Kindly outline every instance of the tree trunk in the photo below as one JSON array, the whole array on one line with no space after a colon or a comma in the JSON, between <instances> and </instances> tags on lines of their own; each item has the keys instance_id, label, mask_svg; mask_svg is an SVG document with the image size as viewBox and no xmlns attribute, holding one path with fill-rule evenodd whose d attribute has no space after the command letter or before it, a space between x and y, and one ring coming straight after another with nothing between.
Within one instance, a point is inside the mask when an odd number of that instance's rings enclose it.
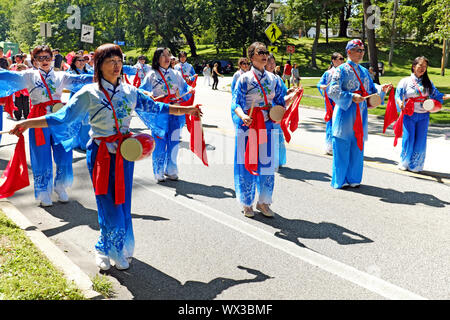
<instances>
[{"instance_id":1,"label":"tree trunk","mask_svg":"<svg viewBox=\"0 0 450 320\"><path fill-rule=\"evenodd\" d=\"M447 48L447 42L445 38L443 41L442 57L441 62L441 71L440 75L443 76L445 75L445 60Z\"/></svg>"},{"instance_id":2,"label":"tree trunk","mask_svg":"<svg viewBox=\"0 0 450 320\"><path fill-rule=\"evenodd\" d=\"M375 77L374 81L375 83L379 83L379 77L378 64L377 51L375 35L375 29L372 27L367 27L367 25L366 24L367 29L367 33L368 51L370 64L373 69L375 73ZM364 16L365 23L367 23L368 18L367 14L367 10L370 5L371 5L371 1L369 0L363 0Z\"/></svg>"},{"instance_id":3,"label":"tree trunk","mask_svg":"<svg viewBox=\"0 0 450 320\"><path fill-rule=\"evenodd\" d=\"M347 2L349 3L343 4L345 5L341 7L340 14L339 37L347 37L347 31L349 23L348 18L350 17L351 11L351 1Z\"/></svg>"},{"instance_id":4,"label":"tree trunk","mask_svg":"<svg viewBox=\"0 0 450 320\"><path fill-rule=\"evenodd\" d=\"M326 44L329 44L329 40L328 27L328 21L329 17L328 16L328 11L326 14L326 21L325 25L326 29Z\"/></svg>"},{"instance_id":5,"label":"tree trunk","mask_svg":"<svg viewBox=\"0 0 450 320\"><path fill-rule=\"evenodd\" d=\"M190 52L191 57L196 57L198 56L196 52L196 47L193 34L190 27L189 26L185 21L186 20L182 19L180 21L180 30L181 28L183 34L185 37L188 44L190 48L191 54Z\"/></svg>"},{"instance_id":6,"label":"tree trunk","mask_svg":"<svg viewBox=\"0 0 450 320\"><path fill-rule=\"evenodd\" d=\"M316 55L319 37L320 36L320 32L321 20L320 13L316 21L316 33L314 41L312 48L311 60L311 64L312 68L317 69L316 59Z\"/></svg>"},{"instance_id":7,"label":"tree trunk","mask_svg":"<svg viewBox=\"0 0 450 320\"><path fill-rule=\"evenodd\" d=\"M398 0L394 0L393 19L392 23L391 38L391 42L389 56L389 66L392 67L392 61L394 52L395 40L396 32L396 28L395 23L397 14L398 6Z\"/></svg>"}]
</instances>

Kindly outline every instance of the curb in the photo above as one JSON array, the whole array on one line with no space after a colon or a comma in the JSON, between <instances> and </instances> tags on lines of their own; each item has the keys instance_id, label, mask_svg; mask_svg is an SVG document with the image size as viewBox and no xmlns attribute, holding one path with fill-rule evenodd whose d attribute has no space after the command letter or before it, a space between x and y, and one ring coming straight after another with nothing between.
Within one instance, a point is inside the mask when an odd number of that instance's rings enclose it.
<instances>
[{"instance_id":1,"label":"curb","mask_svg":"<svg viewBox=\"0 0 450 320\"><path fill-rule=\"evenodd\" d=\"M85 297L90 300L99 300L104 298L101 294L93 290L93 284L89 276L85 273L74 263L43 233L35 226L13 205L8 201L2 200L4 201L0 201L0 208L6 215L9 218L24 231L27 236L45 255L53 264L57 268L62 271L64 275L69 281L73 281L82 292Z\"/></svg>"}]
</instances>

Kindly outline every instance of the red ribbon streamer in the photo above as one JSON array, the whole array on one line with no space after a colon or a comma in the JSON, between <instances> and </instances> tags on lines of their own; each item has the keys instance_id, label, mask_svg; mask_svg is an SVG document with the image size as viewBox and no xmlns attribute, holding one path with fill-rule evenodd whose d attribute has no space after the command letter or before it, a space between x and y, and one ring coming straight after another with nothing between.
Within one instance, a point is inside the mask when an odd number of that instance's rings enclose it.
<instances>
[{"instance_id":1,"label":"red ribbon streamer","mask_svg":"<svg viewBox=\"0 0 450 320\"><path fill-rule=\"evenodd\" d=\"M24 138L22 134L21 134L15 149L13 156L9 162L0 179L0 198L4 198L12 196L15 192L26 187L30 184L29 180L27 162L26 158Z\"/></svg>"},{"instance_id":2,"label":"red ribbon streamer","mask_svg":"<svg viewBox=\"0 0 450 320\"><path fill-rule=\"evenodd\" d=\"M208 166L208 163L206 149L206 145L204 139L204 135L201 121L200 117L192 115L186 115L186 121L187 129L190 133L190 150L201 159L204 165ZM195 107L199 108L198 106Z\"/></svg>"}]
</instances>

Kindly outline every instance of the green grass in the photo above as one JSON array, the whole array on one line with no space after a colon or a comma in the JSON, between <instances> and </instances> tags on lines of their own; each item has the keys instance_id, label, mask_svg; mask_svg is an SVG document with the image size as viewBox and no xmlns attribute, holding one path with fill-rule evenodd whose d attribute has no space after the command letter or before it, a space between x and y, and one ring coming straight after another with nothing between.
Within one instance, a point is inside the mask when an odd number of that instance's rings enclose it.
<instances>
[{"instance_id":1,"label":"green grass","mask_svg":"<svg viewBox=\"0 0 450 320\"><path fill-rule=\"evenodd\" d=\"M73 283L69 282L59 270L54 267L51 263L34 245L27 237L24 232L0 211L0 300L83 300L85 298L81 292Z\"/></svg>"},{"instance_id":2,"label":"green grass","mask_svg":"<svg viewBox=\"0 0 450 320\"><path fill-rule=\"evenodd\" d=\"M100 276L97 273L93 279L91 279L93 284L93 290L100 293L101 294L105 297L109 298L113 296L115 293L113 289L113 286L108 277L104 275Z\"/></svg>"}]
</instances>

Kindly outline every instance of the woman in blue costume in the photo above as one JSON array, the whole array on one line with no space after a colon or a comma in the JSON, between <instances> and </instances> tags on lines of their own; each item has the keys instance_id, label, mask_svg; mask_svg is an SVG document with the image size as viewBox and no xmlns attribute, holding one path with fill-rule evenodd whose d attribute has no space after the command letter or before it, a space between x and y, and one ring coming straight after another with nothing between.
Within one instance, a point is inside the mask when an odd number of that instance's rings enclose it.
<instances>
[{"instance_id":1,"label":"woman in blue costume","mask_svg":"<svg viewBox=\"0 0 450 320\"><path fill-rule=\"evenodd\" d=\"M194 68L191 64L187 62L187 53L184 51L180 51L178 58L180 62L180 63L176 64L175 66L175 70L181 73L181 74L185 81L189 84L195 80L196 73Z\"/></svg>"},{"instance_id":2,"label":"woman in blue costume","mask_svg":"<svg viewBox=\"0 0 450 320\"><path fill-rule=\"evenodd\" d=\"M240 76L244 73L248 71L250 67L249 64L248 59L245 57L243 57L238 60L238 62L239 70L236 71L233 76L231 86L231 93L233 94L234 91L236 87L237 82Z\"/></svg>"},{"instance_id":3,"label":"woman in blue costume","mask_svg":"<svg viewBox=\"0 0 450 320\"><path fill-rule=\"evenodd\" d=\"M27 89L30 97L32 106L28 119L52 113L53 106L61 103L61 97L63 88L75 92L85 85L92 82L93 75L75 75L60 71L54 71L51 66L52 52L48 46L37 46L32 53L33 58L38 64L38 69L29 69L22 72L6 71L0 72L0 96L7 96L16 91ZM71 186L73 181L72 157L72 150L66 150L60 145L55 142L55 138L49 129L44 128L30 130L29 137L31 164L34 180L35 197L42 206L52 206L52 200L51 195L53 190L57 193L59 202L67 202L70 200L65 189ZM53 171L52 150L56 168L56 174L53 185Z\"/></svg>"},{"instance_id":4,"label":"woman in blue costume","mask_svg":"<svg viewBox=\"0 0 450 320\"><path fill-rule=\"evenodd\" d=\"M122 82L121 77L123 59L120 47L113 44L105 44L96 49L94 56L95 66L95 83L86 86L76 93L62 109L55 113L33 119L29 119L15 126L10 133L20 135L25 129L47 127L55 137L55 140L67 149L71 149L73 142L73 130L87 115L91 126L91 138L87 147L87 164L95 189L100 229L100 236L96 246L96 262L99 268L106 270L110 268L110 257L118 270L128 269L134 249L134 239L131 215L131 199L134 164L122 158L121 154L117 152L122 139L129 135L129 128L131 120L130 112L134 109L142 121L154 132L163 136L167 130L169 114L193 114L200 117L200 110L194 107L183 107L154 102L144 91Z\"/></svg>"},{"instance_id":5,"label":"woman in blue costume","mask_svg":"<svg viewBox=\"0 0 450 320\"><path fill-rule=\"evenodd\" d=\"M73 58L68 71L71 74L93 74L93 69L87 69L86 65L86 61L82 55L78 54L73 57ZM77 136L77 142L73 147L79 149L86 151L86 145L90 138L89 134L90 126L88 123L88 119L84 119L81 125L80 130ZM76 92L71 92L69 97L72 97Z\"/></svg>"},{"instance_id":6,"label":"woman in blue costume","mask_svg":"<svg viewBox=\"0 0 450 320\"><path fill-rule=\"evenodd\" d=\"M234 169L234 177L237 199L243 207L243 212L246 217L254 217L254 212L252 206L255 199L256 190L258 190L259 196L256 208L268 217L273 217L274 213L269 206L272 202L272 197L274 185L274 173L278 165L278 147L280 130L274 127L274 123L269 118L269 110L274 105L285 105L284 96L285 92L274 74L265 70L269 53L263 43L255 42L248 47L248 57L253 64L252 69L239 77L232 101L232 117L236 131Z\"/></svg>"},{"instance_id":7,"label":"woman in blue costume","mask_svg":"<svg viewBox=\"0 0 450 320\"><path fill-rule=\"evenodd\" d=\"M326 91L328 95L329 85L331 82L332 77L338 66L344 63L344 57L340 53L336 52L331 55L331 64L329 68L322 76L320 80L317 85L317 87L321 95L326 99L328 99L324 92ZM326 123L325 144L325 154L332 155L332 109L330 114L327 113ZM334 108L335 102L328 98L330 105ZM325 108L327 112L327 103L325 100Z\"/></svg>"},{"instance_id":8,"label":"woman in blue costume","mask_svg":"<svg viewBox=\"0 0 450 320\"><path fill-rule=\"evenodd\" d=\"M173 70L170 66L170 59L171 55L168 48L158 48L154 54L152 62L152 67L141 84L140 88L151 93L154 98L158 101L163 101L167 103L177 103L178 97L183 96L181 101L189 101L194 90L188 85L181 75ZM156 143L156 145L152 155L154 176L157 181L161 182L165 181L165 177L171 180L178 180L178 171L177 160L181 131L185 123L185 116L169 115L169 127L164 137L153 133Z\"/></svg>"},{"instance_id":9,"label":"woman in blue costume","mask_svg":"<svg viewBox=\"0 0 450 320\"><path fill-rule=\"evenodd\" d=\"M386 92L390 90L393 85L389 84L381 86L375 84L371 78L367 69L358 64L363 58L365 50L362 41L358 39L354 39L347 43L346 50L348 58L347 62L339 66L336 70L332 78L329 88L329 96L335 102L335 106L333 114L332 133L333 156L332 177L331 184L333 188L339 189L343 187L359 187L362 179L363 169L364 143L368 137L368 116L367 103L364 97L368 95L378 93L383 101Z\"/></svg>"},{"instance_id":10,"label":"woman in blue costume","mask_svg":"<svg viewBox=\"0 0 450 320\"><path fill-rule=\"evenodd\" d=\"M430 114L423 107L423 103L425 99L433 99L443 103L443 100L450 99L450 94L444 94L439 92L429 78L427 73L428 61L424 56L415 58L412 64L410 76L400 80L396 90L395 98L398 111L403 110L408 103L412 106L410 114L405 114L403 120L402 151L400 157L399 170L408 170L414 172L419 172L423 170L426 153L427 134Z\"/></svg>"}]
</instances>

